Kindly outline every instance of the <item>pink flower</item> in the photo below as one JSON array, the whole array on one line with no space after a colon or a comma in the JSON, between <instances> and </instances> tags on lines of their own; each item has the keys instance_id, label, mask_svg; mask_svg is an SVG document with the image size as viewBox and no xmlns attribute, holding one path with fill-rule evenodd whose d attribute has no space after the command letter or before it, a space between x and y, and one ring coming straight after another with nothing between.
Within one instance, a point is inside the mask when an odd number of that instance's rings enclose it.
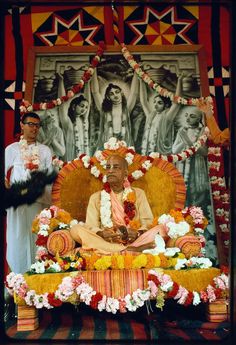
<instances>
[{"instance_id":1,"label":"pink flower","mask_svg":"<svg viewBox=\"0 0 236 345\"><path fill-rule=\"evenodd\" d=\"M119 302L119 309L120 313L126 313L127 311L126 307L126 303L124 299L119 298L118 300Z\"/></svg>"}]
</instances>

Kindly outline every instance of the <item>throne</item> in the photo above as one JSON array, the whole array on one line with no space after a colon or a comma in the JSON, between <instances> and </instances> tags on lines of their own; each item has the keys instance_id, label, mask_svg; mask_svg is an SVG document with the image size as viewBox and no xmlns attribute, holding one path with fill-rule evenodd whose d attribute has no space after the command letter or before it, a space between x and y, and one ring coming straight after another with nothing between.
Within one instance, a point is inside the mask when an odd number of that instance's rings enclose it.
<instances>
[{"instance_id":1,"label":"throne","mask_svg":"<svg viewBox=\"0 0 236 345\"><path fill-rule=\"evenodd\" d=\"M94 294L117 300L126 296L131 296L136 291L147 291L150 278L150 270L155 269L169 276L176 285L183 287L190 292L197 291L200 295L221 273L220 269L214 267L198 269L194 267L190 270L175 270L164 260L165 264L158 268L150 254L145 267L133 267L129 266L119 269L110 267L106 269L90 269L67 272L36 274L25 274L24 278L27 286L41 296L45 294L54 294L65 277L81 279L94 290ZM129 176L137 176L135 172L139 171L140 178L133 178L131 185L144 190L155 218L168 213L172 209L184 209L186 189L183 177L172 163L158 158L151 159L151 168L145 169L143 164L147 161L148 157L140 155L134 152L129 152L126 146L121 146L115 150L117 154L124 156L131 153L133 163L129 165ZM83 154L80 159L76 159L64 165L60 171L52 189L52 205L66 211L73 218L84 222L89 198L92 193L102 189L103 184L102 179L105 173L103 161L96 156L89 158ZM49 235L47 242L47 250L56 256L66 257L67 253L74 249L75 245L67 230L56 230ZM18 306L18 315L17 326L18 330L32 330L38 327L37 309L33 306L26 305L24 298L19 294L15 294L15 302ZM169 245L178 246L184 256L190 258L199 254L201 249L200 239L192 234L187 234L181 237L181 241L169 241ZM217 303L221 304L221 312L216 314L212 315L212 303L207 303L207 317L216 321L221 321L227 319L227 311L222 309L222 303L226 309L225 299L218 298ZM82 301L75 292L68 297L65 302L76 303ZM104 160L114 153L114 149L108 148L101 153ZM168 292L164 298L170 298ZM141 254L134 253L136 257ZM102 258L96 256L97 260Z\"/></svg>"}]
</instances>

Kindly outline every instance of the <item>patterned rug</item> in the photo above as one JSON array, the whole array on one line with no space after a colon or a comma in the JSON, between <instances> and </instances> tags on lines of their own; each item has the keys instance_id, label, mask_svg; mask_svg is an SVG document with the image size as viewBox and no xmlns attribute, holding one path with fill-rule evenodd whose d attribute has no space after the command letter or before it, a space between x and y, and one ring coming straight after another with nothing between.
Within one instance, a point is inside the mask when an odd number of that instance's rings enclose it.
<instances>
[{"instance_id":1,"label":"patterned rug","mask_svg":"<svg viewBox=\"0 0 236 345\"><path fill-rule=\"evenodd\" d=\"M105 343L110 340L115 341L137 341L146 344L150 341L175 341L190 341L192 345L192 341L201 341L205 340L214 341L226 341L230 334L229 322L215 323L208 322L204 320L204 311L200 308L194 307L194 311L188 308L184 308L180 306L174 306L165 307L163 311L157 311L153 308L155 311L148 314L146 308L141 308L135 313L130 313L113 315L109 313L94 311L82 304L78 309L70 304L64 304L60 309L44 310L39 310L39 328L34 331L17 332L16 323L16 318L11 317L5 324L6 335L11 339L24 340L60 340L101 341Z\"/></svg>"}]
</instances>

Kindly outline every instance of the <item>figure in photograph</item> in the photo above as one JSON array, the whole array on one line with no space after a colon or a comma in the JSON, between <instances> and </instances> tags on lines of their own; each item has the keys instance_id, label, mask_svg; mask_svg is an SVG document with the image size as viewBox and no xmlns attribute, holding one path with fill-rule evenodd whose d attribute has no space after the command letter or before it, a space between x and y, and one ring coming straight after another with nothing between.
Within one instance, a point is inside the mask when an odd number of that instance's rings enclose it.
<instances>
[{"instance_id":1,"label":"figure in photograph","mask_svg":"<svg viewBox=\"0 0 236 345\"><path fill-rule=\"evenodd\" d=\"M143 80L140 80L140 101L146 117L146 121L145 125L141 151L142 155L147 155L153 152L158 152L165 155L170 154L172 149L172 145L174 140L174 128L173 123L176 116L181 106L179 103L172 103L170 99L167 97L162 96L153 91L151 97L148 97L147 86ZM183 75L181 74L178 78L177 82L176 91L176 96L182 96L182 81Z\"/></svg>"},{"instance_id":2,"label":"figure in photograph","mask_svg":"<svg viewBox=\"0 0 236 345\"><path fill-rule=\"evenodd\" d=\"M90 154L89 137L89 123L88 119L89 115L91 98L89 88L89 83L88 81L84 87L84 94L75 95L70 102L64 102L58 107L59 111L59 117L62 129L64 134L66 150L64 157L63 157L65 161L70 161L74 159L83 153ZM66 94L66 91L64 85L63 78L59 73L59 96L62 96Z\"/></svg>"},{"instance_id":3,"label":"figure in photograph","mask_svg":"<svg viewBox=\"0 0 236 345\"><path fill-rule=\"evenodd\" d=\"M51 149L52 155L57 157L60 158L64 157L65 153L65 142L63 132L59 124L58 113L58 108L54 108L50 109L47 109L42 116L40 113L39 115L41 119L41 126L38 133L37 140L41 143L47 145Z\"/></svg>"},{"instance_id":4,"label":"figure in photograph","mask_svg":"<svg viewBox=\"0 0 236 345\"><path fill-rule=\"evenodd\" d=\"M192 157L188 158L184 161L177 162L176 166L183 176L187 187L186 205L188 206L192 205L201 206L204 211L207 212L207 206L210 202L209 195L209 184L207 164L207 147L204 145L198 149L198 150ZM186 125L181 127L178 131L174 142L172 148L173 153L176 154L181 152L191 146L196 142L203 133L204 129L203 118L203 112L195 106L184 106L186 121Z\"/></svg>"},{"instance_id":5,"label":"figure in photograph","mask_svg":"<svg viewBox=\"0 0 236 345\"><path fill-rule=\"evenodd\" d=\"M100 113L100 117L99 136L97 145L97 149L102 149L104 143L108 141L110 137L115 137L120 140L124 140L127 144L129 146L133 145L133 139L131 133L130 113L133 109L135 105L138 93L138 78L135 72L133 75L129 95L125 96L121 87L116 83L111 82L107 84L105 91L104 98L101 93L97 74L96 69L91 80L91 88L92 94L94 98L95 104Z\"/></svg>"}]
</instances>

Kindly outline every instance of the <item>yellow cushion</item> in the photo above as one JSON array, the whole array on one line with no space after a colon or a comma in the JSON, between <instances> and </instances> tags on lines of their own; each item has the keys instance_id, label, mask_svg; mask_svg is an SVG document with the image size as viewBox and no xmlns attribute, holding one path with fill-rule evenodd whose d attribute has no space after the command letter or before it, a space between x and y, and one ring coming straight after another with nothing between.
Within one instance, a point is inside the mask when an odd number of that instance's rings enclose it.
<instances>
[{"instance_id":1,"label":"yellow cushion","mask_svg":"<svg viewBox=\"0 0 236 345\"><path fill-rule=\"evenodd\" d=\"M186 187L182 176L172 163L159 159L155 159L151 168L146 172L144 176L133 182L131 186L142 188L146 194L154 216L158 216L164 213L168 213L171 208L183 208L185 203ZM81 221L85 221L86 211L89 199L92 193L102 189L103 185L102 182L91 174L90 169L86 169L80 160L73 160L61 169L52 189L52 203L70 212L71 216ZM129 174L140 168L142 163L146 160L146 157L135 153L134 162L129 167ZM93 160L100 171L104 174L106 172L94 157Z\"/></svg>"}]
</instances>

